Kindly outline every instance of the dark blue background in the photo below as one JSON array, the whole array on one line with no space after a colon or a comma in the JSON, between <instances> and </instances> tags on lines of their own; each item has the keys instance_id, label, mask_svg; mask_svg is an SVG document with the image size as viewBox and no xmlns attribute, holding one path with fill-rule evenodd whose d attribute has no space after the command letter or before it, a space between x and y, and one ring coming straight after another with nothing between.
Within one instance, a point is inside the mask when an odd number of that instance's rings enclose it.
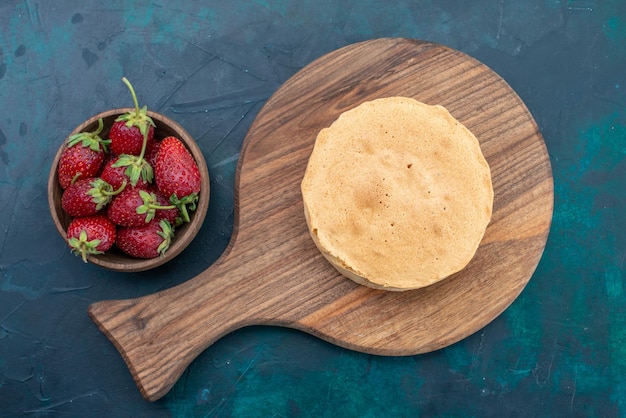
<instances>
[{"instance_id":1,"label":"dark blue background","mask_svg":"<svg viewBox=\"0 0 626 418\"><path fill-rule=\"evenodd\" d=\"M66 1L4 0L0 5L0 368L0 416L356 416L626 416L626 297L624 293L626 136L625 120L626 4L620 0L434 1L313 0L291 1ZM213 263L226 247L232 230L234 173L243 137L262 105L284 81L315 58L350 43L389 35L434 41L458 49L484 62L510 83L534 115L545 137L554 170L556 212L543 260L526 289L506 312L478 333L450 347L425 355L398 358L374 356L345 350L296 331L254 326L229 334L205 351L189 368L167 396L153 404L143 400L118 352L86 315L87 306L96 300L139 297L190 279ZM174 261L150 273L121 274L84 264L67 250L48 213L46 186L51 160L69 132L86 118L106 109L132 105L122 75L132 81L141 103L176 120L196 138L208 163L212 182L211 203L205 224L193 244Z\"/></svg>"}]
</instances>

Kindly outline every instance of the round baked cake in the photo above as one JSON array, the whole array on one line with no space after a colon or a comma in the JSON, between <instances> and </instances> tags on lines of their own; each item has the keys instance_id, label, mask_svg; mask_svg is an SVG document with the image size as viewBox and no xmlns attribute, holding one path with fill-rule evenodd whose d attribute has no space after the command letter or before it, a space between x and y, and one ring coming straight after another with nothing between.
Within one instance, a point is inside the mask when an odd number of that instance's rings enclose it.
<instances>
[{"instance_id":1,"label":"round baked cake","mask_svg":"<svg viewBox=\"0 0 626 418\"><path fill-rule=\"evenodd\" d=\"M481 241L492 214L493 192L490 169L475 136L442 106L425 104L410 98L392 97L369 101L343 113L331 126L319 132L301 185L306 221L315 244L327 260L342 274L358 283L379 289L401 291L420 288L437 282L463 269L473 257Z\"/></svg>"}]
</instances>

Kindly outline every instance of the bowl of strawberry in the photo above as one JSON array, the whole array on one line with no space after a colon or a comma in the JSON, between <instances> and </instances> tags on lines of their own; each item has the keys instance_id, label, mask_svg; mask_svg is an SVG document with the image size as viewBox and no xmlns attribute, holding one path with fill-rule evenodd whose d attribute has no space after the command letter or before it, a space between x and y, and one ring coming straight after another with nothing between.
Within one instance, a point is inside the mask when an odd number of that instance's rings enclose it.
<instances>
[{"instance_id":1,"label":"bowl of strawberry","mask_svg":"<svg viewBox=\"0 0 626 418\"><path fill-rule=\"evenodd\" d=\"M135 107L108 110L90 118L74 129L59 149L52 163L48 184L48 198L51 215L58 231L72 252L83 260L111 270L126 272L144 271L162 265L180 254L194 239L202 225L208 208L210 190L208 169L201 150L186 130L173 120L161 114L139 107L135 92L127 79L123 78L132 95Z\"/></svg>"}]
</instances>

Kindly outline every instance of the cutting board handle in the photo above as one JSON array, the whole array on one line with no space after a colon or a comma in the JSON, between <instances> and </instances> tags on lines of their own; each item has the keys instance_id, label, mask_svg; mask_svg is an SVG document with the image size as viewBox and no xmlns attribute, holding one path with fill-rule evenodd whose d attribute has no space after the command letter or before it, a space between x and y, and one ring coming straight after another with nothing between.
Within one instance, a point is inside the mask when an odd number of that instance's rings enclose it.
<instances>
[{"instance_id":1,"label":"cutting board handle","mask_svg":"<svg viewBox=\"0 0 626 418\"><path fill-rule=\"evenodd\" d=\"M144 398L150 401L157 400L168 392L192 361L203 351L222 336L245 325L253 311L233 310L231 300L218 291L222 286L234 283L231 278L239 272L237 268L231 269L231 263L218 260L215 264L195 278L173 288L144 297L134 299L101 301L91 304L88 309L89 316L112 342L121 354ZM238 289L238 296L244 300L249 293ZM251 282L242 279L241 283Z\"/></svg>"}]
</instances>

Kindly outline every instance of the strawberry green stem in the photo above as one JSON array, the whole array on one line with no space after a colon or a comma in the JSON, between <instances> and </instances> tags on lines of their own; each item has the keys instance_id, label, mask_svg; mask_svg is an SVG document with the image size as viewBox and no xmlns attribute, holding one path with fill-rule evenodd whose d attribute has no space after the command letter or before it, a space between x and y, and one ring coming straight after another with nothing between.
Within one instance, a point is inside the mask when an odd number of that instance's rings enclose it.
<instances>
[{"instance_id":1,"label":"strawberry green stem","mask_svg":"<svg viewBox=\"0 0 626 418\"><path fill-rule=\"evenodd\" d=\"M140 112L139 107L139 106L135 91L134 90L132 86L126 77L122 77L122 81L126 84L130 91L132 96L135 108L135 112L138 116Z\"/></svg>"},{"instance_id":2,"label":"strawberry green stem","mask_svg":"<svg viewBox=\"0 0 626 418\"><path fill-rule=\"evenodd\" d=\"M138 128L142 135L142 147L139 156L130 156L122 155L118 161L114 166L123 166L127 167L126 174L129 178L132 186L136 186L138 180L141 175L147 182L151 182L153 174L152 169L144 159L147 147L147 143L150 127L157 127L151 117L147 115L147 105L140 109L135 91L131 84L126 77L122 77L122 81L126 84L131 93L135 107L134 111L131 111L119 116L115 121L124 121L129 128L133 126Z\"/></svg>"},{"instance_id":3,"label":"strawberry green stem","mask_svg":"<svg viewBox=\"0 0 626 418\"><path fill-rule=\"evenodd\" d=\"M147 140L148 132L147 130L143 132L143 139L142 146L139 157L138 158L139 161L143 161L145 153L147 146Z\"/></svg>"},{"instance_id":4,"label":"strawberry green stem","mask_svg":"<svg viewBox=\"0 0 626 418\"><path fill-rule=\"evenodd\" d=\"M81 173L80 171L75 174L70 183L72 186L82 175L82 171Z\"/></svg>"},{"instance_id":5,"label":"strawberry green stem","mask_svg":"<svg viewBox=\"0 0 626 418\"><path fill-rule=\"evenodd\" d=\"M100 178L96 178L89 183L91 187L87 194L92 197L92 202L96 204L96 209L100 210L112 200L112 197L120 193L126 186L126 182L125 180L118 190L113 190L112 186L104 180Z\"/></svg>"},{"instance_id":6,"label":"strawberry green stem","mask_svg":"<svg viewBox=\"0 0 626 418\"><path fill-rule=\"evenodd\" d=\"M98 128L91 134L95 135L99 135L102 132L104 125L103 119L101 118L99 118L98 121Z\"/></svg>"},{"instance_id":7,"label":"strawberry green stem","mask_svg":"<svg viewBox=\"0 0 626 418\"><path fill-rule=\"evenodd\" d=\"M122 192L125 188L127 184L126 180L124 180L121 186L116 190L109 191L105 190L102 190L102 194L106 196L114 196Z\"/></svg>"},{"instance_id":8,"label":"strawberry green stem","mask_svg":"<svg viewBox=\"0 0 626 418\"><path fill-rule=\"evenodd\" d=\"M135 109L135 115L139 118L141 114L136 94L132 85L126 77L122 77L122 80L126 85L130 91L134 103ZM144 128L140 126L140 131L142 132L143 138L142 146L140 154L137 161L142 162L147 146L147 138L148 134L147 123L143 124L147 126Z\"/></svg>"},{"instance_id":9,"label":"strawberry green stem","mask_svg":"<svg viewBox=\"0 0 626 418\"><path fill-rule=\"evenodd\" d=\"M190 217L188 211L190 210L192 211L196 209L196 205L198 200L198 195L195 193L193 193L180 199L174 194L169 198L170 202L178 208L181 213L182 218L184 222L190 222Z\"/></svg>"},{"instance_id":10,"label":"strawberry green stem","mask_svg":"<svg viewBox=\"0 0 626 418\"><path fill-rule=\"evenodd\" d=\"M148 192L144 190L140 190L139 194L144 203L136 208L136 214L146 214L145 221L146 223L151 221L155 216L157 210L164 210L173 209L177 207L173 205L161 205L157 202L157 198L155 194Z\"/></svg>"},{"instance_id":11,"label":"strawberry green stem","mask_svg":"<svg viewBox=\"0 0 626 418\"><path fill-rule=\"evenodd\" d=\"M177 206L171 205L166 205L168 206L162 205L151 204L150 203L149 208L159 210L164 210L175 209L176 207Z\"/></svg>"}]
</instances>

